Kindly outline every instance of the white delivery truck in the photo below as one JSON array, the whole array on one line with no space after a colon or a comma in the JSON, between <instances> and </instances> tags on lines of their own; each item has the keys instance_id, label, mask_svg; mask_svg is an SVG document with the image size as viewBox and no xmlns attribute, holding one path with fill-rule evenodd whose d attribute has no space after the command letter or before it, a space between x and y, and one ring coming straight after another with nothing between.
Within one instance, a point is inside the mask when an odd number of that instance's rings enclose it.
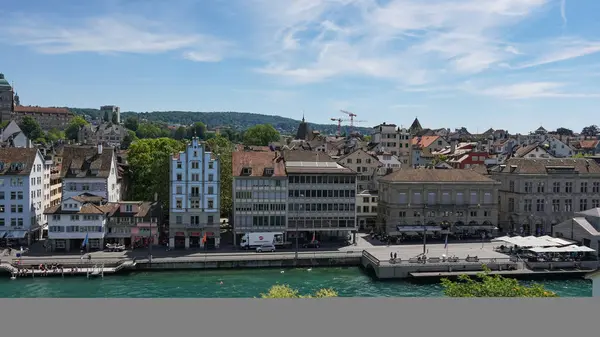
<instances>
[{"instance_id":1,"label":"white delivery truck","mask_svg":"<svg viewBox=\"0 0 600 337\"><path fill-rule=\"evenodd\" d=\"M240 247L246 249L255 248L260 246L264 244L272 244L278 247L284 245L282 232L255 232L253 233L247 233L242 236L240 243Z\"/></svg>"}]
</instances>

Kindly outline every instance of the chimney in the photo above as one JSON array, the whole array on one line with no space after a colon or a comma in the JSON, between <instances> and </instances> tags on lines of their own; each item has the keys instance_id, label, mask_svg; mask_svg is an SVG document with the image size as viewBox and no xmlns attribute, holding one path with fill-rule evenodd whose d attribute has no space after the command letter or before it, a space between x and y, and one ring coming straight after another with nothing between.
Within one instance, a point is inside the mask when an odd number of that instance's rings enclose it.
<instances>
[{"instance_id":1,"label":"chimney","mask_svg":"<svg viewBox=\"0 0 600 337\"><path fill-rule=\"evenodd\" d=\"M101 153L102 155L103 150L103 146L100 142L100 144L98 144L97 148L99 156Z\"/></svg>"},{"instance_id":2,"label":"chimney","mask_svg":"<svg viewBox=\"0 0 600 337\"><path fill-rule=\"evenodd\" d=\"M455 152L456 148L457 142L456 140L452 140L451 143L451 152L449 153L453 154Z\"/></svg>"},{"instance_id":3,"label":"chimney","mask_svg":"<svg viewBox=\"0 0 600 337\"><path fill-rule=\"evenodd\" d=\"M33 148L32 142L28 137L26 144L26 148Z\"/></svg>"}]
</instances>

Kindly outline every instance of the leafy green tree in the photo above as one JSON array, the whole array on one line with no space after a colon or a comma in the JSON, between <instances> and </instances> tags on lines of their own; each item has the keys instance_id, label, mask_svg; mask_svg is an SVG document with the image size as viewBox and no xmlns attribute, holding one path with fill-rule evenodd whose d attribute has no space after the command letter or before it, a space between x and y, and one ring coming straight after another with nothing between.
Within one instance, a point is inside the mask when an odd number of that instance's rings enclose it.
<instances>
[{"instance_id":1,"label":"leafy green tree","mask_svg":"<svg viewBox=\"0 0 600 337\"><path fill-rule=\"evenodd\" d=\"M267 146L269 143L280 140L280 134L272 125L268 124L262 124L251 127L244 132L244 144L250 146Z\"/></svg>"},{"instance_id":2,"label":"leafy green tree","mask_svg":"<svg viewBox=\"0 0 600 337\"><path fill-rule=\"evenodd\" d=\"M124 150L129 148L132 143L138 139L135 132L131 130L127 130L127 135L124 137L122 142L121 143L121 149L123 149Z\"/></svg>"},{"instance_id":3,"label":"leafy green tree","mask_svg":"<svg viewBox=\"0 0 600 337\"><path fill-rule=\"evenodd\" d=\"M50 129L46 134L46 141L52 143L59 141L57 140L65 139L66 137L65 132L57 129Z\"/></svg>"},{"instance_id":4,"label":"leafy green tree","mask_svg":"<svg viewBox=\"0 0 600 337\"><path fill-rule=\"evenodd\" d=\"M128 117L124 122L124 126L128 129L135 132L136 131L137 131L139 125L138 120L137 118L133 117Z\"/></svg>"},{"instance_id":5,"label":"leafy green tree","mask_svg":"<svg viewBox=\"0 0 600 337\"><path fill-rule=\"evenodd\" d=\"M298 290L293 289L288 285L273 285L267 293L261 294L261 298L267 299L288 298L329 298L338 297L338 293L331 288L327 289L319 289L315 294L301 295Z\"/></svg>"},{"instance_id":6,"label":"leafy green tree","mask_svg":"<svg viewBox=\"0 0 600 337\"><path fill-rule=\"evenodd\" d=\"M574 132L570 129L565 128L561 127L556 129L556 134L566 136L574 136Z\"/></svg>"},{"instance_id":7,"label":"leafy green tree","mask_svg":"<svg viewBox=\"0 0 600 337\"><path fill-rule=\"evenodd\" d=\"M220 195L221 209L221 215L226 217L231 214L232 206L232 160L233 144L227 139L221 136L216 136L206 141L206 143L212 152L219 157L220 165L220 187L221 191Z\"/></svg>"},{"instance_id":8,"label":"leafy green tree","mask_svg":"<svg viewBox=\"0 0 600 337\"><path fill-rule=\"evenodd\" d=\"M170 193L169 189L170 179L171 156L185 149L185 143L169 138L159 138L155 139L141 139L134 142L130 145L128 153L128 162L133 169L130 173L131 183L131 197L135 200L153 200L155 192L157 193L164 207L168 209L169 205Z\"/></svg>"},{"instance_id":9,"label":"leafy green tree","mask_svg":"<svg viewBox=\"0 0 600 337\"><path fill-rule=\"evenodd\" d=\"M578 153L574 155L573 154L572 158L585 158L585 155L582 153Z\"/></svg>"},{"instance_id":10,"label":"leafy green tree","mask_svg":"<svg viewBox=\"0 0 600 337\"><path fill-rule=\"evenodd\" d=\"M28 138L32 140L36 140L44 137L44 133L39 124L35 119L30 116L25 116L22 120L19 126L23 132Z\"/></svg>"},{"instance_id":11,"label":"leafy green tree","mask_svg":"<svg viewBox=\"0 0 600 337\"><path fill-rule=\"evenodd\" d=\"M137 137L141 139L148 138L156 138L171 137L171 133L167 128L155 123L140 123L136 132Z\"/></svg>"},{"instance_id":12,"label":"leafy green tree","mask_svg":"<svg viewBox=\"0 0 600 337\"><path fill-rule=\"evenodd\" d=\"M581 135L589 137L593 137L598 135L599 133L600 135L600 128L596 125L591 125L583 128L581 132Z\"/></svg>"},{"instance_id":13,"label":"leafy green tree","mask_svg":"<svg viewBox=\"0 0 600 337\"><path fill-rule=\"evenodd\" d=\"M72 140L77 140L78 136L78 133L81 127L86 125L89 124L83 117L79 116L74 116L76 117L72 118L69 124L65 130L65 132L67 139Z\"/></svg>"},{"instance_id":14,"label":"leafy green tree","mask_svg":"<svg viewBox=\"0 0 600 337\"><path fill-rule=\"evenodd\" d=\"M453 297L546 297L558 297L554 292L547 290L540 284L535 284L529 287L521 285L516 279L506 278L499 275L490 275L490 270L484 266L484 272L477 274L477 279L473 279L466 275L460 275L457 281L452 281L446 278L442 279L442 284L446 296Z\"/></svg>"},{"instance_id":15,"label":"leafy green tree","mask_svg":"<svg viewBox=\"0 0 600 337\"><path fill-rule=\"evenodd\" d=\"M205 139L207 129L205 124L201 122L196 122L187 129L187 138L191 139L193 137L197 137L202 140Z\"/></svg>"},{"instance_id":16,"label":"leafy green tree","mask_svg":"<svg viewBox=\"0 0 600 337\"><path fill-rule=\"evenodd\" d=\"M177 140L181 140L185 139L187 133L187 129L183 126L179 126L175 131L173 137Z\"/></svg>"},{"instance_id":17,"label":"leafy green tree","mask_svg":"<svg viewBox=\"0 0 600 337\"><path fill-rule=\"evenodd\" d=\"M0 129L4 129L10 122L11 121L4 121L0 122Z\"/></svg>"}]
</instances>

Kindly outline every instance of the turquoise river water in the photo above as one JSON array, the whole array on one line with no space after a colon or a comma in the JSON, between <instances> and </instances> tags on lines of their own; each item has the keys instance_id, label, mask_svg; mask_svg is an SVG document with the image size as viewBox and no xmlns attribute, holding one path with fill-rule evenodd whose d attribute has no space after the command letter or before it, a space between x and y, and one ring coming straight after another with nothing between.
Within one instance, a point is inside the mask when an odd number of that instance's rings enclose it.
<instances>
[{"instance_id":1,"label":"turquoise river water","mask_svg":"<svg viewBox=\"0 0 600 337\"><path fill-rule=\"evenodd\" d=\"M0 298L34 298L38 297L53 298L245 298L258 297L273 284L288 284L304 294L310 293L322 288L334 288L342 297L442 297L442 287L438 284L420 284L403 281L376 281L366 275L358 268L342 268L288 269L284 271L276 269L197 271L139 272L121 275L111 275L104 278L90 279L83 277L41 277L10 280L8 275L4 275L0 281ZM562 297L591 297L591 282L581 279L557 280L538 281Z\"/></svg>"}]
</instances>

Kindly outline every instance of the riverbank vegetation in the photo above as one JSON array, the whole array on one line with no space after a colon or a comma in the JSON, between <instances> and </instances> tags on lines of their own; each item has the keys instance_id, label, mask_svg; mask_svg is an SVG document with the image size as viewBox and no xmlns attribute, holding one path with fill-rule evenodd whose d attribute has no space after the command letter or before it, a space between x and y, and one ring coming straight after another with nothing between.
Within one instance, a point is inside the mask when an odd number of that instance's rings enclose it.
<instances>
[{"instance_id":1,"label":"riverbank vegetation","mask_svg":"<svg viewBox=\"0 0 600 337\"><path fill-rule=\"evenodd\" d=\"M330 288L322 289L319 290L313 294L309 294L305 295L300 294L298 290L292 288L288 285L273 285L267 293L261 294L261 298L269 299L282 298L328 298L337 297L338 293L334 290Z\"/></svg>"},{"instance_id":2,"label":"riverbank vegetation","mask_svg":"<svg viewBox=\"0 0 600 337\"><path fill-rule=\"evenodd\" d=\"M522 285L515 279L502 277L501 275L490 275L490 270L484 267L484 271L473 278L463 274L458 277L457 281L452 281L446 278L441 280L444 288L444 294L449 297L558 297L557 294L544 288L541 284L536 284L529 286Z\"/></svg>"}]
</instances>

